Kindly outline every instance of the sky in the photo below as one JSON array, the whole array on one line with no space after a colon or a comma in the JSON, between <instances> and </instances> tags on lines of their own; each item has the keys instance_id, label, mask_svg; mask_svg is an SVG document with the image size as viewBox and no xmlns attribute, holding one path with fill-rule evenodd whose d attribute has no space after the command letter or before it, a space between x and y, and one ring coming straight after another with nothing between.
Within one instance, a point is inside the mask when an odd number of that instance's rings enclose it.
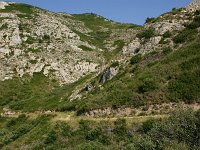
<instances>
[{"instance_id":1,"label":"sky","mask_svg":"<svg viewBox=\"0 0 200 150\"><path fill-rule=\"evenodd\" d=\"M147 17L156 17L164 13L169 11L173 8L179 8L185 6L191 2L193 0L0 0L1 1L10 1L30 4L50 11L57 12L64 12L73 14L88 13L95 13L104 17L118 22L140 24L140 25L144 24L145 21Z\"/></svg>"}]
</instances>

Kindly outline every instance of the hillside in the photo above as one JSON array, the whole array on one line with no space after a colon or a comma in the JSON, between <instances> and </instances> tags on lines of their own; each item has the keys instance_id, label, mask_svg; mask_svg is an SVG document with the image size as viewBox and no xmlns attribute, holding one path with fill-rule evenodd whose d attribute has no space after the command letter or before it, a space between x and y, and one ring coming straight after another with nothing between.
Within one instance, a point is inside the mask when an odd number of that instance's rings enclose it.
<instances>
[{"instance_id":1,"label":"hillside","mask_svg":"<svg viewBox=\"0 0 200 150\"><path fill-rule=\"evenodd\" d=\"M156 18L148 18L143 26L132 24L122 24L92 13L80 14L55 13L25 4L0 2L0 125L0 148L5 149L83 149L87 150L98 149L125 149L141 150L158 149L162 150L181 149L198 149L200 145L199 111L200 107L200 32L200 2L195 0L185 8L175 9Z\"/></svg>"}]
</instances>

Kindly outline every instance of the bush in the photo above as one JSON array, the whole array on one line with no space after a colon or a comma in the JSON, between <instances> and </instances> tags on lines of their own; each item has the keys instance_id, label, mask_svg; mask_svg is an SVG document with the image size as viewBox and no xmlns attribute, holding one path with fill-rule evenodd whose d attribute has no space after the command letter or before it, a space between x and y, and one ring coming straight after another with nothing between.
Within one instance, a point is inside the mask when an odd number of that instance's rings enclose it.
<instances>
[{"instance_id":1,"label":"bush","mask_svg":"<svg viewBox=\"0 0 200 150\"><path fill-rule=\"evenodd\" d=\"M151 119L146 121L145 121L142 126L143 128L144 133L146 133L150 131L152 129L155 122L155 121Z\"/></svg>"},{"instance_id":2,"label":"bush","mask_svg":"<svg viewBox=\"0 0 200 150\"><path fill-rule=\"evenodd\" d=\"M154 90L158 87L157 86L155 79L151 78L144 78L143 80L142 78L142 83L138 88L139 93L144 93L149 91Z\"/></svg>"},{"instance_id":3,"label":"bush","mask_svg":"<svg viewBox=\"0 0 200 150\"><path fill-rule=\"evenodd\" d=\"M132 65L137 63L141 61L142 59L142 55L140 54L136 54L138 55L133 56L130 61L130 62Z\"/></svg>"},{"instance_id":4,"label":"bush","mask_svg":"<svg viewBox=\"0 0 200 150\"><path fill-rule=\"evenodd\" d=\"M200 72L199 70L195 72L190 72L184 73L178 76L176 80L172 81L169 85L169 87L170 97L174 100L180 100L178 99L184 100L184 101L189 103L193 102L199 98L200 94Z\"/></svg>"},{"instance_id":5,"label":"bush","mask_svg":"<svg viewBox=\"0 0 200 150\"><path fill-rule=\"evenodd\" d=\"M15 125L16 123L16 119L13 119L9 120L6 124L7 127L11 127Z\"/></svg>"},{"instance_id":6,"label":"bush","mask_svg":"<svg viewBox=\"0 0 200 150\"><path fill-rule=\"evenodd\" d=\"M118 135L118 136L122 136L126 135L127 131L127 129L126 120L124 119L117 119L114 124L115 124L114 133Z\"/></svg>"},{"instance_id":7,"label":"bush","mask_svg":"<svg viewBox=\"0 0 200 150\"><path fill-rule=\"evenodd\" d=\"M105 150L105 147L103 146L104 145L96 141L91 141L93 142L83 143L78 146L78 150Z\"/></svg>"},{"instance_id":8,"label":"bush","mask_svg":"<svg viewBox=\"0 0 200 150\"><path fill-rule=\"evenodd\" d=\"M185 29L178 34L178 35L173 38L174 43L176 43L177 44L186 42L186 41L191 39L195 34L196 36L197 31L194 29Z\"/></svg>"},{"instance_id":9,"label":"bush","mask_svg":"<svg viewBox=\"0 0 200 150\"><path fill-rule=\"evenodd\" d=\"M195 29L199 27L200 27L200 16L196 16L193 21L193 22L188 25L187 28L191 29Z\"/></svg>"},{"instance_id":10,"label":"bush","mask_svg":"<svg viewBox=\"0 0 200 150\"><path fill-rule=\"evenodd\" d=\"M148 29L144 31L137 34L137 37L141 39L143 39L141 38L149 39L155 35L154 30L155 29Z\"/></svg>"},{"instance_id":11,"label":"bush","mask_svg":"<svg viewBox=\"0 0 200 150\"><path fill-rule=\"evenodd\" d=\"M131 142L132 143L127 144L124 149L127 150L154 150L156 149L156 145L155 144L151 139L150 137L146 136L134 136Z\"/></svg>"},{"instance_id":12,"label":"bush","mask_svg":"<svg viewBox=\"0 0 200 150\"><path fill-rule=\"evenodd\" d=\"M172 36L171 32L170 31L166 31L163 35L164 38L168 38Z\"/></svg>"},{"instance_id":13,"label":"bush","mask_svg":"<svg viewBox=\"0 0 200 150\"><path fill-rule=\"evenodd\" d=\"M112 61L111 67L115 67L119 66L119 62L118 61L114 61L113 63Z\"/></svg>"},{"instance_id":14,"label":"bush","mask_svg":"<svg viewBox=\"0 0 200 150\"><path fill-rule=\"evenodd\" d=\"M78 47L84 51L93 51L93 49L88 47L84 45L82 45Z\"/></svg>"},{"instance_id":15,"label":"bush","mask_svg":"<svg viewBox=\"0 0 200 150\"><path fill-rule=\"evenodd\" d=\"M160 121L154 125L154 126L148 134L151 138L156 144L157 145L157 149L162 149L166 147L172 143L172 141L177 141L180 143L184 143L191 147L191 149L193 149L192 147L199 146L200 142L199 144L200 138L196 135L198 135L198 131L197 124L196 124L198 121L196 117L195 118L195 113L191 110L179 110L174 112L173 112L168 119L164 121Z\"/></svg>"},{"instance_id":16,"label":"bush","mask_svg":"<svg viewBox=\"0 0 200 150\"><path fill-rule=\"evenodd\" d=\"M57 137L56 132L53 130L51 130L47 135L47 136L44 141L44 144L52 144L56 141Z\"/></svg>"},{"instance_id":17,"label":"bush","mask_svg":"<svg viewBox=\"0 0 200 150\"><path fill-rule=\"evenodd\" d=\"M163 49L163 53L165 54L168 54L172 52L173 50L169 47L167 47Z\"/></svg>"},{"instance_id":18,"label":"bush","mask_svg":"<svg viewBox=\"0 0 200 150\"><path fill-rule=\"evenodd\" d=\"M157 19L153 18L150 18L148 17L145 22L146 23L150 23L155 21Z\"/></svg>"}]
</instances>

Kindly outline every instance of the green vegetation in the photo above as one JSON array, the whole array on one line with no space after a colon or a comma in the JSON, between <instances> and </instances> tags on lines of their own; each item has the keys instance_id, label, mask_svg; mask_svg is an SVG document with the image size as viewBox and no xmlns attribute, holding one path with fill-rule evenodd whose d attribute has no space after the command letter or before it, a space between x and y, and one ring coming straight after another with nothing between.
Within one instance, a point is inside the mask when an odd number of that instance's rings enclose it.
<instances>
[{"instance_id":1,"label":"green vegetation","mask_svg":"<svg viewBox=\"0 0 200 150\"><path fill-rule=\"evenodd\" d=\"M33 118L25 115L21 115L16 118L12 118L0 117L0 148L5 149L21 149L25 144L27 149L65 149L96 150L104 150L123 149L127 150L131 149L138 150L142 149L149 150L160 150L184 148L187 150L192 149L197 150L200 145L199 138L200 140L200 112L194 112L191 110L178 110L172 113L169 118L161 119L152 119L137 123L121 118L111 121L102 121L80 120L74 118L74 120L70 122L57 121L53 121L56 116L50 115L43 115Z\"/></svg>"},{"instance_id":2,"label":"green vegetation","mask_svg":"<svg viewBox=\"0 0 200 150\"><path fill-rule=\"evenodd\" d=\"M173 40L176 44L183 43L187 41L192 39L197 33L196 29L191 29L185 28L187 29L182 30L178 35L173 38Z\"/></svg>"},{"instance_id":3,"label":"green vegetation","mask_svg":"<svg viewBox=\"0 0 200 150\"><path fill-rule=\"evenodd\" d=\"M78 47L85 51L93 51L93 49L83 45L82 45Z\"/></svg>"},{"instance_id":4,"label":"green vegetation","mask_svg":"<svg viewBox=\"0 0 200 150\"><path fill-rule=\"evenodd\" d=\"M136 107L150 103L156 103L174 101L183 101L187 103L199 102L200 93L199 88L200 83L199 68L200 64L199 60L200 54L200 45L198 40L194 40L187 43L177 50L172 52L172 49L167 47L162 49L163 51L155 53L150 53L141 57L140 53L132 58L131 59L131 63L126 69L121 69L119 73L111 80L106 82L103 86L105 88L101 89L97 88L86 95L87 97L81 101L74 102L72 108L80 113L82 113L91 109L108 107L117 106L115 107L128 106L132 106ZM132 73L135 77L130 77Z\"/></svg>"},{"instance_id":5,"label":"green vegetation","mask_svg":"<svg viewBox=\"0 0 200 150\"><path fill-rule=\"evenodd\" d=\"M168 38L172 36L171 32L167 31L163 34L164 39L165 38Z\"/></svg>"},{"instance_id":6,"label":"green vegetation","mask_svg":"<svg viewBox=\"0 0 200 150\"><path fill-rule=\"evenodd\" d=\"M118 67L119 66L119 62L118 61L114 61L113 63L112 61L111 67Z\"/></svg>"},{"instance_id":7,"label":"green vegetation","mask_svg":"<svg viewBox=\"0 0 200 150\"><path fill-rule=\"evenodd\" d=\"M17 11L21 13L28 14L32 14L33 13L33 9L32 11L33 6L27 4L23 4L13 3L14 4L10 4L8 7L7 5L5 9L1 9L0 12L16 12Z\"/></svg>"},{"instance_id":8,"label":"green vegetation","mask_svg":"<svg viewBox=\"0 0 200 150\"><path fill-rule=\"evenodd\" d=\"M143 39L141 38L149 39L155 35L154 30L152 29L146 29L148 30L144 30L144 31L137 34L137 37L141 39Z\"/></svg>"},{"instance_id":9,"label":"green vegetation","mask_svg":"<svg viewBox=\"0 0 200 150\"><path fill-rule=\"evenodd\" d=\"M130 61L131 64L136 64L142 60L142 55L140 54L136 54L138 55L133 56Z\"/></svg>"},{"instance_id":10,"label":"green vegetation","mask_svg":"<svg viewBox=\"0 0 200 150\"><path fill-rule=\"evenodd\" d=\"M8 28L8 25L7 24L3 24L0 28L0 30L3 30Z\"/></svg>"},{"instance_id":11,"label":"green vegetation","mask_svg":"<svg viewBox=\"0 0 200 150\"><path fill-rule=\"evenodd\" d=\"M29 48L25 51L28 52L37 53L43 51L43 49L41 48Z\"/></svg>"},{"instance_id":12,"label":"green vegetation","mask_svg":"<svg viewBox=\"0 0 200 150\"><path fill-rule=\"evenodd\" d=\"M145 22L146 23L152 23L156 21L156 18L150 18L148 17Z\"/></svg>"}]
</instances>

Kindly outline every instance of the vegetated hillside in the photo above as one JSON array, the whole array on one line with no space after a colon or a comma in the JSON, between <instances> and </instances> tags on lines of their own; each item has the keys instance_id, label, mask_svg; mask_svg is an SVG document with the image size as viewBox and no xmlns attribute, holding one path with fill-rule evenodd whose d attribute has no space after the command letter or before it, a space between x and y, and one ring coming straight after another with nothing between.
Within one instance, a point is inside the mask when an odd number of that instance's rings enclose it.
<instances>
[{"instance_id":1,"label":"vegetated hillside","mask_svg":"<svg viewBox=\"0 0 200 150\"><path fill-rule=\"evenodd\" d=\"M199 34L200 21L199 11L188 11L185 9L173 9L171 12L164 14L157 18L148 18L144 27L131 24L125 24L117 23L94 14L88 14L72 15L61 13L52 13L38 8L23 4L1 2L5 8L0 9L0 13L2 22L1 31L2 40L1 45L1 76L3 81L0 82L0 107L3 112L3 108L21 111L53 110L60 111L77 111L81 114L87 111L101 108L136 107L173 102L183 102L191 104L199 101L199 59L200 55ZM37 47L43 47L42 50Z\"/></svg>"},{"instance_id":2,"label":"vegetated hillside","mask_svg":"<svg viewBox=\"0 0 200 150\"><path fill-rule=\"evenodd\" d=\"M157 119L142 120L144 118L140 118L136 121L121 119L110 121L103 120L99 122L94 120L80 120L73 118L67 121L54 121L55 116L51 115L43 115L35 117L22 114L15 118L0 117L0 149L20 149L24 150L31 149L37 150L38 149L63 149L86 150L114 150L112 149L135 150L164 150L179 149L190 150L188 149L198 150L200 145L199 141L200 135L199 136L200 124L200 112L194 112L190 110L185 111L181 110L171 114L169 118Z\"/></svg>"},{"instance_id":3,"label":"vegetated hillside","mask_svg":"<svg viewBox=\"0 0 200 150\"><path fill-rule=\"evenodd\" d=\"M31 111L47 109L55 109L64 103L69 102L69 98L77 85L82 84L96 76L110 64L111 59L121 54L123 46L129 43L136 35L136 34L142 27L130 24L123 24L114 22L93 14L71 15L63 13L54 13L24 4L1 2L0 17L1 34L0 35L1 42L0 55L1 59L0 62L0 82L1 93L0 97L1 109L8 106L10 109ZM91 22L95 22L95 24L91 26Z\"/></svg>"},{"instance_id":4,"label":"vegetated hillside","mask_svg":"<svg viewBox=\"0 0 200 150\"><path fill-rule=\"evenodd\" d=\"M156 18L148 18L144 27L131 24L125 24L117 23L94 14L71 15L63 13L54 13L24 4L0 2L0 125L0 149L19 149L23 150L32 149L43 149L108 150L118 149L127 150L163 150L180 149L187 150L191 149L198 150L200 146L200 114L199 110L200 94L200 13L197 9L198 1L186 8L175 9ZM189 106L194 109L184 109Z\"/></svg>"}]
</instances>

